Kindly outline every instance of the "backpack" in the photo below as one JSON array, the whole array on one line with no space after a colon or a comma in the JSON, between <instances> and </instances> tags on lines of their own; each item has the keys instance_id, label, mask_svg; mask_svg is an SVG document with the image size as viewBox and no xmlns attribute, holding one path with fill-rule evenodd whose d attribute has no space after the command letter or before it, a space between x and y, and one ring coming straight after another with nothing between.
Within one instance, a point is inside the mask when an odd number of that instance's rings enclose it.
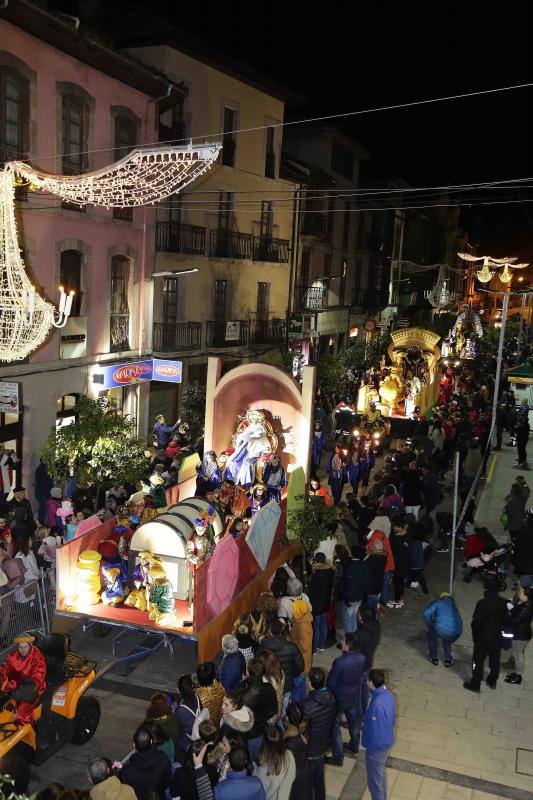
<instances>
[{"instance_id":1,"label":"backpack","mask_svg":"<svg viewBox=\"0 0 533 800\"><path fill-rule=\"evenodd\" d=\"M293 599L293 619L298 619L302 617L306 614L308 610L308 606L307 602L300 597Z\"/></svg>"}]
</instances>

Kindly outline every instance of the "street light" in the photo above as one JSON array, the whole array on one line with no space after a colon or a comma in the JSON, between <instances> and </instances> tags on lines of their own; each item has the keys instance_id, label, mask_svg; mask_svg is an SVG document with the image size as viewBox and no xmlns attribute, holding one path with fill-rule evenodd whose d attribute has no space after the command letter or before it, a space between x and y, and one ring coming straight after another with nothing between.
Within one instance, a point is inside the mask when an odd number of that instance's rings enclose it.
<instances>
[{"instance_id":1,"label":"street light","mask_svg":"<svg viewBox=\"0 0 533 800\"><path fill-rule=\"evenodd\" d=\"M168 270L157 272L152 273L152 277L176 277L187 274L195 273L199 271L199 268L188 268L180 270Z\"/></svg>"}]
</instances>

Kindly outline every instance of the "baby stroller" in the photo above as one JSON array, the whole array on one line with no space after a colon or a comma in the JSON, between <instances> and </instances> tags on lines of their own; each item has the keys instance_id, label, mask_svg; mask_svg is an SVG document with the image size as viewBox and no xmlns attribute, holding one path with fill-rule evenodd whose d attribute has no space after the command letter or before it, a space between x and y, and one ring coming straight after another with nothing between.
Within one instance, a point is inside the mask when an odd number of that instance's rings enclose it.
<instances>
[{"instance_id":1,"label":"baby stroller","mask_svg":"<svg viewBox=\"0 0 533 800\"><path fill-rule=\"evenodd\" d=\"M489 581L495 581L498 586L498 591L504 591L507 587L506 579L507 573L505 562L511 550L511 546L501 546L490 555L482 552L478 555L468 559L465 564L469 568L469 572L464 578L464 582L470 582L473 576L476 575L480 578L482 582Z\"/></svg>"}]
</instances>

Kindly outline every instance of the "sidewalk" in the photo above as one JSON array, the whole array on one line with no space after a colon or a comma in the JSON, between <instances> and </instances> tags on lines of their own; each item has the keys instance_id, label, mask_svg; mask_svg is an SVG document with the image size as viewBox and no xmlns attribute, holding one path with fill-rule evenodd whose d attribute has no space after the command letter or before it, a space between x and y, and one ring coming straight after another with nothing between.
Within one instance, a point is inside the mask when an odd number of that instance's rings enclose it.
<instances>
[{"instance_id":1,"label":"sidewalk","mask_svg":"<svg viewBox=\"0 0 533 800\"><path fill-rule=\"evenodd\" d=\"M430 595L426 597L407 589L405 608L401 610L391 609L382 622L382 635L374 664L385 669L388 677L387 684L396 697L398 717L395 744L391 751L388 793L389 800L413 799L484 800L506 797L522 800L533 797L533 666L531 659L525 683L518 687L505 684L502 675L495 692L483 685L480 696L463 690L462 683L470 676L472 645L470 622L475 604L482 596L482 584L476 580L469 584L462 583L461 552L457 551L454 596L463 618L464 631L454 648L455 665L451 668L431 665L426 659L425 630L421 615L426 603L448 589L450 554L433 554L426 572ZM516 454L514 448L506 448L489 459L487 478L478 492L476 522L485 525L500 539L504 536L499 520L504 499L517 472L511 468ZM336 776L331 775L333 768L327 768L328 796L354 799L359 796L337 768ZM317 664L329 668L338 651L332 648L314 659ZM442 507L451 502L451 495L447 495ZM512 578L508 583L508 594L512 594ZM364 766L354 770L364 776ZM366 800L370 797L367 789L362 796ZM357 761L365 761L362 753Z\"/></svg>"}]
</instances>

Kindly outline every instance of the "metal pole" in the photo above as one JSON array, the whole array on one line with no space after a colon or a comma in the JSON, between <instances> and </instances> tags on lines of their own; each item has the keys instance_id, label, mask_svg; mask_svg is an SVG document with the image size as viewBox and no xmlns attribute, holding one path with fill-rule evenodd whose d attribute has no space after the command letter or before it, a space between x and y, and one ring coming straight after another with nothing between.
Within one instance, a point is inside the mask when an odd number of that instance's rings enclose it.
<instances>
[{"instance_id":1,"label":"metal pole","mask_svg":"<svg viewBox=\"0 0 533 800\"><path fill-rule=\"evenodd\" d=\"M459 489L460 456L460 453L456 450L455 459L454 497L453 508L453 521L451 547L450 573L449 584L449 593L453 596L454 571L455 565L455 552L456 534L458 511Z\"/></svg>"},{"instance_id":2,"label":"metal pole","mask_svg":"<svg viewBox=\"0 0 533 800\"><path fill-rule=\"evenodd\" d=\"M504 292L503 301L501 325L498 352L494 392L492 415L493 422L496 418L498 403L502 365L505 331L509 299L509 292ZM494 447L496 442L496 426L493 424L492 441L492 447Z\"/></svg>"},{"instance_id":3,"label":"metal pole","mask_svg":"<svg viewBox=\"0 0 533 800\"><path fill-rule=\"evenodd\" d=\"M523 333L525 312L526 294L523 294L522 297L520 318L520 322L519 329L517 347L517 355L519 362L521 358L522 337Z\"/></svg>"}]
</instances>

